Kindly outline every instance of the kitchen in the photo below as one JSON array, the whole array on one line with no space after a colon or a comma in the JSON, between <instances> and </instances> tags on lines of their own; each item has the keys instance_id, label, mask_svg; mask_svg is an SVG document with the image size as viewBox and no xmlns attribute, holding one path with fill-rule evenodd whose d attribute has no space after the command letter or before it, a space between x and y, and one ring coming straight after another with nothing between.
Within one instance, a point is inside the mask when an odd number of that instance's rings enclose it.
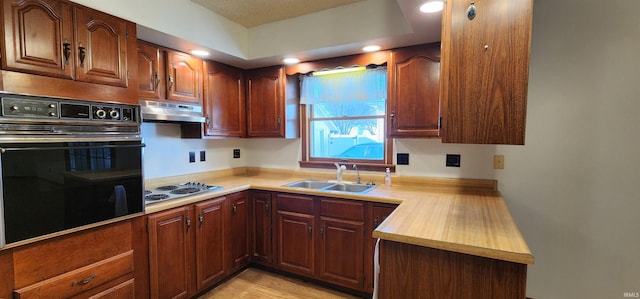
<instances>
[{"instance_id":1,"label":"kitchen","mask_svg":"<svg viewBox=\"0 0 640 299\"><path fill-rule=\"evenodd\" d=\"M640 243L635 236L639 228L637 192L632 187L636 183L638 139L625 132L638 127L634 112L638 107L638 90L633 81L638 66L635 57L638 50L638 22L632 14L638 3L630 0L604 4L594 1L537 1L534 5L534 18L527 112L526 146L507 146L443 144L438 140L396 139L396 152L411 152L411 165L397 167L398 175L495 179L525 239L536 257L536 263L528 268L527 296L534 298L622 298L626 292L633 293L640 289L640 262L636 253L640 251ZM180 133L179 125L144 123L141 130L146 142L144 170L146 178L155 178L246 166L273 168L297 169L300 155L300 142L296 140L268 139L208 140L178 140ZM163 9L156 12L158 17L177 18L177 22L170 25L140 13L154 6L148 3L77 1L83 4L204 44L221 43L222 50L232 52L234 48L243 48L242 41L223 43L231 38L223 34L200 37L179 18L201 14L195 6L173 7L171 3L163 3ZM460 169L446 168L443 162L445 153L459 153L463 157ZM187 163L187 151L207 151L207 162ZM505 170L492 170L493 154L504 154ZM241 157L233 160L231 152L237 148L241 150Z\"/></svg>"}]
</instances>

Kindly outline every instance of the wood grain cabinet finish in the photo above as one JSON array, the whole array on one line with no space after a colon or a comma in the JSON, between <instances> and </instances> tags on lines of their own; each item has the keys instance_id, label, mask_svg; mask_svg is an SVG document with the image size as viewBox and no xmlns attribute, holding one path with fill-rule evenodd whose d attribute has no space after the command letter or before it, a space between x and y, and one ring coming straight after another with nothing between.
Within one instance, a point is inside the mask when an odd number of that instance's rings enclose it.
<instances>
[{"instance_id":1,"label":"wood grain cabinet finish","mask_svg":"<svg viewBox=\"0 0 640 299\"><path fill-rule=\"evenodd\" d=\"M248 137L285 137L285 127L283 122L285 121L285 91L286 77L283 67L271 67L267 68L254 69L247 71L247 131Z\"/></svg>"},{"instance_id":2,"label":"wood grain cabinet finish","mask_svg":"<svg viewBox=\"0 0 640 299\"><path fill-rule=\"evenodd\" d=\"M219 63L211 61L204 61L204 100L203 107L206 119L204 133L205 136L219 137L246 137L245 79L243 70Z\"/></svg>"},{"instance_id":3,"label":"wood grain cabinet finish","mask_svg":"<svg viewBox=\"0 0 640 299\"><path fill-rule=\"evenodd\" d=\"M526 275L527 265L464 254L419 246L394 242L385 240L381 242L379 298L419 298L432 299L448 298L471 299L497 299L526 298Z\"/></svg>"},{"instance_id":4,"label":"wood grain cabinet finish","mask_svg":"<svg viewBox=\"0 0 640 299\"><path fill-rule=\"evenodd\" d=\"M151 298L188 298L226 277L229 273L228 250L230 228L228 224L227 199L233 198L235 202L243 197L233 194L227 197L221 197L153 214L148 216L149 236L150 282Z\"/></svg>"},{"instance_id":5,"label":"wood grain cabinet finish","mask_svg":"<svg viewBox=\"0 0 640 299\"><path fill-rule=\"evenodd\" d=\"M172 50L166 50L166 80L167 100L182 102L199 105L202 105L202 60L184 53Z\"/></svg>"},{"instance_id":6,"label":"wood grain cabinet finish","mask_svg":"<svg viewBox=\"0 0 640 299\"><path fill-rule=\"evenodd\" d=\"M276 201L277 208L276 217L277 263L277 267L283 270L298 274L309 276L315 275L315 240L314 233L316 228L314 210L314 201L313 197L288 194L276 194Z\"/></svg>"},{"instance_id":7,"label":"wood grain cabinet finish","mask_svg":"<svg viewBox=\"0 0 640 299\"><path fill-rule=\"evenodd\" d=\"M158 101L164 99L166 94L165 85L166 80L164 73L164 53L159 46L138 40L137 45L138 80L138 94L140 99L145 99Z\"/></svg>"},{"instance_id":8,"label":"wood grain cabinet finish","mask_svg":"<svg viewBox=\"0 0 640 299\"><path fill-rule=\"evenodd\" d=\"M441 83L442 115L442 141L450 143L508 144L524 144L526 108L533 0L508 0L486 1L475 3L477 15L471 21L467 15L469 1L454 0L446 2L443 14Z\"/></svg>"},{"instance_id":9,"label":"wood grain cabinet finish","mask_svg":"<svg viewBox=\"0 0 640 299\"><path fill-rule=\"evenodd\" d=\"M229 203L230 217L230 254L231 270L232 272L244 267L250 262L251 254L250 255L251 246L250 242L251 238L251 232L249 224L250 206L248 191L243 191L226 196Z\"/></svg>"},{"instance_id":10,"label":"wood grain cabinet finish","mask_svg":"<svg viewBox=\"0 0 640 299\"><path fill-rule=\"evenodd\" d=\"M86 82L126 87L128 82L127 73L127 21L115 17L86 7L74 6L65 1L43 0L29 0L25 1L4 1L5 41L6 48L3 57L3 69L82 81Z\"/></svg>"},{"instance_id":11,"label":"wood grain cabinet finish","mask_svg":"<svg viewBox=\"0 0 640 299\"><path fill-rule=\"evenodd\" d=\"M129 64L135 61L136 28L134 23L64 0L8 0L2 2L4 32L2 52L2 89L7 92L109 102L137 103L136 83L137 69L129 69Z\"/></svg>"},{"instance_id":12,"label":"wood grain cabinet finish","mask_svg":"<svg viewBox=\"0 0 640 299\"><path fill-rule=\"evenodd\" d=\"M148 216L150 273L150 292L151 298L188 298L195 293L194 266L195 262L194 253L194 230L196 225L193 215L193 210L191 206L184 206Z\"/></svg>"},{"instance_id":13,"label":"wood grain cabinet finish","mask_svg":"<svg viewBox=\"0 0 640 299\"><path fill-rule=\"evenodd\" d=\"M253 257L252 261L258 263L268 265L272 265L273 263L272 218L272 193L263 191L251 191L251 198L253 206L253 214L251 218L253 219Z\"/></svg>"},{"instance_id":14,"label":"wood grain cabinet finish","mask_svg":"<svg viewBox=\"0 0 640 299\"><path fill-rule=\"evenodd\" d=\"M196 270L196 284L197 290L201 290L223 279L227 275L228 271L226 253L228 229L225 216L226 202L224 197L195 204L195 215L197 222L195 232L196 262L195 266Z\"/></svg>"},{"instance_id":15,"label":"wood grain cabinet finish","mask_svg":"<svg viewBox=\"0 0 640 299\"><path fill-rule=\"evenodd\" d=\"M125 221L86 231L80 232L11 249L12 254L10 261L6 260L9 255L1 254L3 263L7 261L13 264L8 267L12 273L3 277L3 288L7 287L9 282L14 289L12 298L44 298L49 297L53 294L60 298L106 298L107 290L111 289L115 292L119 285L125 281L130 281L131 285L126 292L122 292L120 298L133 298L136 291L134 283L134 270L136 262L134 252L134 221Z\"/></svg>"},{"instance_id":16,"label":"wood grain cabinet finish","mask_svg":"<svg viewBox=\"0 0 640 299\"><path fill-rule=\"evenodd\" d=\"M373 293L374 283L374 255L377 239L372 237L373 232L395 209L398 205L397 204L377 203L371 203L365 208L372 215L366 219L370 222L366 224L365 247L365 262L364 266L365 270L365 275L364 290L369 293ZM370 242L367 246L368 240L370 240Z\"/></svg>"},{"instance_id":17,"label":"wood grain cabinet finish","mask_svg":"<svg viewBox=\"0 0 640 299\"><path fill-rule=\"evenodd\" d=\"M318 271L317 275L319 279L354 289L362 289L364 280L364 203L360 202L326 198L319 198L320 210L319 217L320 223L317 255L318 263Z\"/></svg>"},{"instance_id":18,"label":"wood grain cabinet finish","mask_svg":"<svg viewBox=\"0 0 640 299\"><path fill-rule=\"evenodd\" d=\"M439 137L440 100L439 96L440 82L440 43L396 49L389 52L388 71L388 97L387 101L388 129L388 136L397 138L406 137Z\"/></svg>"}]
</instances>

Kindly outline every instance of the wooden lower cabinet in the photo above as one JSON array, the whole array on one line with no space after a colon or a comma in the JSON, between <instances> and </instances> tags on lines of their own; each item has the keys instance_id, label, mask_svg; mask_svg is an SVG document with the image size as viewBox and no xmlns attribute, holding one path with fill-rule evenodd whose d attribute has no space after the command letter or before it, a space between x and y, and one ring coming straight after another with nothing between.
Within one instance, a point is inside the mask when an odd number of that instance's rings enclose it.
<instances>
[{"instance_id":1,"label":"wooden lower cabinet","mask_svg":"<svg viewBox=\"0 0 640 299\"><path fill-rule=\"evenodd\" d=\"M0 254L2 281L0 285L0 298L51 298L53 294L57 298L136 298L136 293L145 294L138 291L134 269L139 263L135 258L134 250L137 246L133 232L137 232L138 221L133 219L67 235L3 251ZM144 282L138 286L144 289ZM147 281L141 276L139 281ZM140 275L146 275L143 270Z\"/></svg>"},{"instance_id":2,"label":"wooden lower cabinet","mask_svg":"<svg viewBox=\"0 0 640 299\"><path fill-rule=\"evenodd\" d=\"M381 241L379 298L422 298L497 299L526 298L526 275L527 265L425 247L389 241Z\"/></svg>"},{"instance_id":3,"label":"wooden lower cabinet","mask_svg":"<svg viewBox=\"0 0 640 299\"><path fill-rule=\"evenodd\" d=\"M272 210L272 193L265 191L251 191L251 202L253 206L252 210L253 214L250 218L253 224L253 249L252 251L253 255L252 262L268 265L273 265L273 255Z\"/></svg>"},{"instance_id":4,"label":"wooden lower cabinet","mask_svg":"<svg viewBox=\"0 0 640 299\"><path fill-rule=\"evenodd\" d=\"M278 268L295 273L304 275L313 276L315 272L315 264L314 239L313 232L315 216L313 215L283 211L277 211L278 247Z\"/></svg>"},{"instance_id":5,"label":"wooden lower cabinet","mask_svg":"<svg viewBox=\"0 0 640 299\"><path fill-rule=\"evenodd\" d=\"M235 193L227 196L227 200L229 204L230 214L230 227L229 231L230 237L230 251L231 271L233 272L246 266L250 261L251 256L250 252L251 244L251 234L249 222L250 206L248 191Z\"/></svg>"},{"instance_id":6,"label":"wooden lower cabinet","mask_svg":"<svg viewBox=\"0 0 640 299\"><path fill-rule=\"evenodd\" d=\"M150 298L188 298L226 277L227 273L227 235L226 197L221 197L192 205L185 206L161 212L148 216L149 239L150 279Z\"/></svg>"},{"instance_id":7,"label":"wooden lower cabinet","mask_svg":"<svg viewBox=\"0 0 640 299\"><path fill-rule=\"evenodd\" d=\"M356 289L362 289L364 278L363 266L364 267L363 245L364 235L364 223L361 221L356 221L321 217L320 222L320 235L318 253L318 276L321 280Z\"/></svg>"},{"instance_id":8,"label":"wooden lower cabinet","mask_svg":"<svg viewBox=\"0 0 640 299\"><path fill-rule=\"evenodd\" d=\"M367 230L365 240L370 240L370 245L365 247L365 279L364 288L367 293L372 293L374 289L374 255L377 238L372 238L372 233L395 209L398 205L397 204L379 203L371 203L367 208L368 213L372 216L368 217L370 226L367 227Z\"/></svg>"}]
</instances>

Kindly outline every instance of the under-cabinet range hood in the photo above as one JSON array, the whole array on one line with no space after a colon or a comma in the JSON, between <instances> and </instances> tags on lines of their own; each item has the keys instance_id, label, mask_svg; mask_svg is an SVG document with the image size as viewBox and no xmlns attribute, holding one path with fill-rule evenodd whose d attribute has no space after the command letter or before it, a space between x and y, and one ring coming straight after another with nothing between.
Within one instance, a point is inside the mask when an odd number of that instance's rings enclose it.
<instances>
[{"instance_id":1,"label":"under-cabinet range hood","mask_svg":"<svg viewBox=\"0 0 640 299\"><path fill-rule=\"evenodd\" d=\"M143 121L172 122L186 122L205 123L205 118L203 112L202 106L198 105L182 104L144 100L140 100L140 107Z\"/></svg>"}]
</instances>

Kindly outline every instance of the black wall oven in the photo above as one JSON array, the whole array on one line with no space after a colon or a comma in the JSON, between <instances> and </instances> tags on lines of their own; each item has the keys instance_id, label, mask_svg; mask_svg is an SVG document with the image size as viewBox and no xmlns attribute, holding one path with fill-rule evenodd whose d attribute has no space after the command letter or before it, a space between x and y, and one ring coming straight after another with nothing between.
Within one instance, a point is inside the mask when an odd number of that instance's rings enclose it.
<instances>
[{"instance_id":1,"label":"black wall oven","mask_svg":"<svg viewBox=\"0 0 640 299\"><path fill-rule=\"evenodd\" d=\"M0 137L1 201L0 218L2 226L0 233L0 247L10 244L26 243L31 239L109 221L113 221L142 213L144 209L142 165L143 145L140 133L139 108L135 106L85 102L11 95L4 95L2 99L2 115L0 119Z\"/></svg>"}]
</instances>

